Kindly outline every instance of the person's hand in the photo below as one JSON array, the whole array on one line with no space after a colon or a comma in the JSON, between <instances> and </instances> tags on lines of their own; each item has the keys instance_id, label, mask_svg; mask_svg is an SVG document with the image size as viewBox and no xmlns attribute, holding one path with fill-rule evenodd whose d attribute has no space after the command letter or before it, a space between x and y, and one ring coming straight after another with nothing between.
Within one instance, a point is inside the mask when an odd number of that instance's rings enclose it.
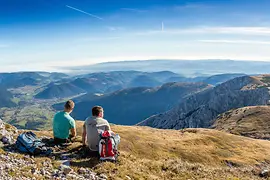
<instances>
[{"instance_id":1,"label":"person's hand","mask_svg":"<svg viewBox=\"0 0 270 180\"><path fill-rule=\"evenodd\" d=\"M87 146L86 144L83 144L81 147L82 150L85 151L86 151L88 147Z\"/></svg>"},{"instance_id":2,"label":"person's hand","mask_svg":"<svg viewBox=\"0 0 270 180\"><path fill-rule=\"evenodd\" d=\"M110 131L111 135L114 136L117 134L112 131Z\"/></svg>"}]
</instances>

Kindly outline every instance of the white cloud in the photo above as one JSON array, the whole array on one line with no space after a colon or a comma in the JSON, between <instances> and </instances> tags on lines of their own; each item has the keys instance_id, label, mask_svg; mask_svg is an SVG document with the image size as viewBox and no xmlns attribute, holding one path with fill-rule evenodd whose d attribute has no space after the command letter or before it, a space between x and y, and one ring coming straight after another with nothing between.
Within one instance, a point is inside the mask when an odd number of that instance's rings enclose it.
<instances>
[{"instance_id":1,"label":"white cloud","mask_svg":"<svg viewBox=\"0 0 270 180\"><path fill-rule=\"evenodd\" d=\"M270 27L215 27L213 28L207 28L203 30L213 32L219 33L230 34L239 34L256 35L270 35Z\"/></svg>"},{"instance_id":2,"label":"white cloud","mask_svg":"<svg viewBox=\"0 0 270 180\"><path fill-rule=\"evenodd\" d=\"M214 8L214 6L212 6L204 4L189 3L181 6L178 5L173 7L173 9L178 11L181 10L179 11L183 10L187 10L196 9L196 10L201 9L205 9Z\"/></svg>"},{"instance_id":3,"label":"white cloud","mask_svg":"<svg viewBox=\"0 0 270 180\"><path fill-rule=\"evenodd\" d=\"M166 31L162 32L157 30L153 30L141 32L136 33L136 35L146 35L165 34L223 34L250 35L270 36L270 27L198 27L194 28L170 29L166 29Z\"/></svg>"},{"instance_id":4,"label":"white cloud","mask_svg":"<svg viewBox=\"0 0 270 180\"><path fill-rule=\"evenodd\" d=\"M115 31L124 30L124 28L122 27L108 26L105 27L110 31Z\"/></svg>"},{"instance_id":5,"label":"white cloud","mask_svg":"<svg viewBox=\"0 0 270 180\"><path fill-rule=\"evenodd\" d=\"M103 34L86 36L74 40L71 47L64 48L59 46L51 47L46 51L37 51L33 53L33 48L25 47L24 51L13 52L9 52L5 50L2 56L6 55L2 62L9 62L13 60L14 64L2 64L0 71L35 70L41 70L54 71L63 66L73 66L86 65L96 63L112 61L137 60L160 59L213 59L256 60L270 60L269 46L270 42L270 27L203 27L170 29L167 27L163 32L159 29L150 31L117 33L122 35L111 36L108 33L104 36L100 36ZM38 63L24 63L32 60ZM7 47L3 41L1 47ZM23 63L19 65L19 60Z\"/></svg>"},{"instance_id":6,"label":"white cloud","mask_svg":"<svg viewBox=\"0 0 270 180\"><path fill-rule=\"evenodd\" d=\"M119 36L114 36L110 37L91 37L87 38L89 37L83 38L78 39L78 41L83 42L94 42L103 41L107 41L119 39L122 37Z\"/></svg>"},{"instance_id":7,"label":"white cloud","mask_svg":"<svg viewBox=\"0 0 270 180\"><path fill-rule=\"evenodd\" d=\"M218 40L216 39L213 39L209 40L198 40L199 42L208 43L220 43L224 44L222 43L227 44L257 44L266 45L270 45L270 41L264 41L248 40L226 40L222 39L224 40L220 39Z\"/></svg>"}]
</instances>

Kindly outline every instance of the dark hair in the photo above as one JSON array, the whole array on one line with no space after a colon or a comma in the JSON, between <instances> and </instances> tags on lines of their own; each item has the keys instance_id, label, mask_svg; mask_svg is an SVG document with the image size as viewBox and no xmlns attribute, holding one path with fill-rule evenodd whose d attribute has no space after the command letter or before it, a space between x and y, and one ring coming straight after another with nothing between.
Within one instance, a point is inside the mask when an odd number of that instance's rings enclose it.
<instances>
[{"instance_id":1,"label":"dark hair","mask_svg":"<svg viewBox=\"0 0 270 180\"><path fill-rule=\"evenodd\" d=\"M94 106L92 109L92 115L94 116L98 116L102 111L103 113L103 108L100 106Z\"/></svg>"},{"instance_id":2,"label":"dark hair","mask_svg":"<svg viewBox=\"0 0 270 180\"><path fill-rule=\"evenodd\" d=\"M66 108L64 109L71 110L75 107L75 103L71 100L68 100L65 105L64 107Z\"/></svg>"}]
</instances>

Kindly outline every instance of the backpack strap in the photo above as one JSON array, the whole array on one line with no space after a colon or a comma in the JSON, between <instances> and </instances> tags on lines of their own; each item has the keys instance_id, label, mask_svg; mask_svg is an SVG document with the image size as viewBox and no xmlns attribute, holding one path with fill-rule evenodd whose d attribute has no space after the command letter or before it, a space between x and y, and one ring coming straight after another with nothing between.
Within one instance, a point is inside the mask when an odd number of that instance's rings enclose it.
<instances>
[{"instance_id":1,"label":"backpack strap","mask_svg":"<svg viewBox=\"0 0 270 180\"><path fill-rule=\"evenodd\" d=\"M112 136L109 137L112 138L114 142L115 146L116 144L116 142L114 137Z\"/></svg>"},{"instance_id":2,"label":"backpack strap","mask_svg":"<svg viewBox=\"0 0 270 180\"><path fill-rule=\"evenodd\" d=\"M106 148L105 146L106 150L106 155L110 154L109 153L109 151L108 147L109 149L108 144L109 138L108 136L105 140L105 144Z\"/></svg>"}]
</instances>

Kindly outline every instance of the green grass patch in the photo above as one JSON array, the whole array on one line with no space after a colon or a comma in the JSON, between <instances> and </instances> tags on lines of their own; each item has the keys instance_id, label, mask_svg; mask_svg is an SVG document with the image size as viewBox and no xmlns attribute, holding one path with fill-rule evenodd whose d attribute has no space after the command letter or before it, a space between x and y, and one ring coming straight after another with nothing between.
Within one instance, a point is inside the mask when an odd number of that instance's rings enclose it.
<instances>
[{"instance_id":1,"label":"green grass patch","mask_svg":"<svg viewBox=\"0 0 270 180\"><path fill-rule=\"evenodd\" d=\"M15 97L11 99L11 101L18 105L21 100L18 98Z\"/></svg>"},{"instance_id":2,"label":"green grass patch","mask_svg":"<svg viewBox=\"0 0 270 180\"><path fill-rule=\"evenodd\" d=\"M270 77L263 77L261 81L265 83L270 83Z\"/></svg>"}]
</instances>

